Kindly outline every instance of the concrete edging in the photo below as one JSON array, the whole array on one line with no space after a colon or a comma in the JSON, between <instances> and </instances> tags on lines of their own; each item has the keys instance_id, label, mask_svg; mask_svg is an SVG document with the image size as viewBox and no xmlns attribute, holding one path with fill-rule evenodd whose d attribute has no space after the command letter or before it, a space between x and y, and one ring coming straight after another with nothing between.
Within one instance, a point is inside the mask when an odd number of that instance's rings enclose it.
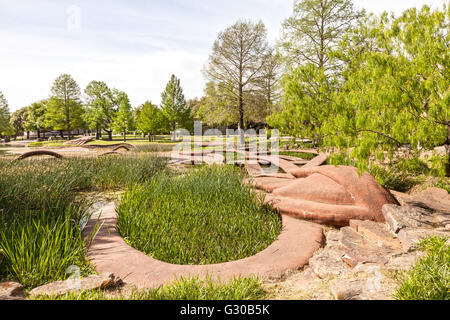
<instances>
[{"instance_id":1,"label":"concrete edging","mask_svg":"<svg viewBox=\"0 0 450 320\"><path fill-rule=\"evenodd\" d=\"M302 221L288 216L282 216L283 226L281 234L275 242L267 248L254 256L239 260L225 263L210 265L176 265L163 262L152 258L128 245L122 238L117 230L117 216L114 204L109 204L94 213L83 231L83 235L86 239L98 222L100 226L99 230L88 249L88 258L99 273L109 272L129 283L141 288L154 288L168 283L181 277L199 276L201 278L211 277L213 279L229 280L237 276L281 277L287 270L297 270L308 264L315 251L321 247L325 239L322 228L315 224L306 221Z\"/></svg>"}]
</instances>

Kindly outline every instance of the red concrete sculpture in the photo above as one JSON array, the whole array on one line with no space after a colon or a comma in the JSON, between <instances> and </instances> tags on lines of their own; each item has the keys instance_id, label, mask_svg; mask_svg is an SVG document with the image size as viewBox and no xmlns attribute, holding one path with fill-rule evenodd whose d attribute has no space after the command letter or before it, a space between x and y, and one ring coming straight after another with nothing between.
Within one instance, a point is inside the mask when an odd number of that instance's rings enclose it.
<instances>
[{"instance_id":1,"label":"red concrete sculpture","mask_svg":"<svg viewBox=\"0 0 450 320\"><path fill-rule=\"evenodd\" d=\"M289 180L269 181L269 185L264 189L272 192L266 196L266 202L279 209L281 213L319 223L341 226L348 226L350 220L370 220L384 223L384 218L381 210L383 205L397 203L389 192L379 185L371 175L367 173L359 175L356 168L347 166L328 166L301 168L289 172L297 179Z\"/></svg>"}]
</instances>

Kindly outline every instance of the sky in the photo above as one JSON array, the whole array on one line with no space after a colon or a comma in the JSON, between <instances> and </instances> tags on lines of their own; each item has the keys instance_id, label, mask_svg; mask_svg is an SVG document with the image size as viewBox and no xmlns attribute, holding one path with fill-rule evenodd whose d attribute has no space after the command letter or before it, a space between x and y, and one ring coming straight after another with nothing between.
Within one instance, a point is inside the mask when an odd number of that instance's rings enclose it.
<instances>
[{"instance_id":1,"label":"sky","mask_svg":"<svg viewBox=\"0 0 450 320\"><path fill-rule=\"evenodd\" d=\"M180 79L186 98L201 97L206 81L202 72L218 33L241 19L264 22L267 28L269 42L275 43L280 33L282 22L292 14L294 0L89 0L0 0L0 90L9 102L10 112L42 99L48 98L53 81L62 73L68 73L76 80L82 92L91 80L104 81L109 87L125 91L135 107L148 100L160 104L161 94L173 73ZM355 6L377 14L386 11L400 13L407 8L426 4L440 8L446 0L354 0Z\"/></svg>"}]
</instances>

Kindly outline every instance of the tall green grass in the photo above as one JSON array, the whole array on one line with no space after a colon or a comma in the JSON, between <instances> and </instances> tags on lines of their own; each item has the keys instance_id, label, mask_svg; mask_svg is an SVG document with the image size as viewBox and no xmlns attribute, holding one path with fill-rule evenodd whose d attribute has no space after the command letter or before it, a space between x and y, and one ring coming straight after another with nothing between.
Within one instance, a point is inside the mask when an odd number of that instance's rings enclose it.
<instances>
[{"instance_id":1,"label":"tall green grass","mask_svg":"<svg viewBox=\"0 0 450 320\"><path fill-rule=\"evenodd\" d=\"M78 196L80 191L105 190L115 190L133 182L145 181L165 168L166 160L147 156L99 158L98 159L86 158L55 160L27 160L19 162L0 161L0 249L5 257L0 264L0 280L7 279L18 281L28 289L41 285L50 281L66 279L66 269L71 265L76 265L81 268L82 276L92 271L85 257L85 245L81 235L82 224L89 218L88 209L93 200Z\"/></svg>"},{"instance_id":2,"label":"tall green grass","mask_svg":"<svg viewBox=\"0 0 450 320\"><path fill-rule=\"evenodd\" d=\"M157 259L176 264L212 264L241 259L255 254L269 246L278 236L281 230L281 221L278 215L263 204L263 199L250 188L242 184L243 176L232 166L216 167L212 166L191 171L179 177L172 177L166 174L161 174L141 185L130 186L117 207L119 231L131 246Z\"/></svg>"},{"instance_id":3,"label":"tall green grass","mask_svg":"<svg viewBox=\"0 0 450 320\"><path fill-rule=\"evenodd\" d=\"M414 267L400 276L400 286L394 296L396 299L403 300L450 300L450 246L445 242L449 239L438 237L432 237L422 241L419 245L419 250L424 251L426 256L420 259Z\"/></svg>"},{"instance_id":4,"label":"tall green grass","mask_svg":"<svg viewBox=\"0 0 450 320\"><path fill-rule=\"evenodd\" d=\"M209 279L203 280L196 278L186 279L182 278L172 283L152 290L142 290L134 291L129 295L113 295L105 291L99 290L69 293L60 297L39 296L32 299L34 300L260 300L265 298L266 294L260 281L254 278L237 278L227 283L213 281Z\"/></svg>"}]
</instances>

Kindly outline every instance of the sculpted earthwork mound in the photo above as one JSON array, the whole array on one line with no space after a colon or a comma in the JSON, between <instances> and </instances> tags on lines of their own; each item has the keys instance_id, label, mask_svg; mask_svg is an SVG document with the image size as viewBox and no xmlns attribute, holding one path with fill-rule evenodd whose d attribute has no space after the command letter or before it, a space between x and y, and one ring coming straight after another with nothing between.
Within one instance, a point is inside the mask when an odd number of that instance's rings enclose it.
<instances>
[{"instance_id":1,"label":"sculpted earthwork mound","mask_svg":"<svg viewBox=\"0 0 450 320\"><path fill-rule=\"evenodd\" d=\"M356 168L345 166L320 166L322 167L303 168L289 172L296 178L291 180L286 180L278 187L273 188L272 192L266 196L266 202L279 209L281 213L316 222L338 226L348 226L350 220L369 220L379 222L384 222L384 218L381 210L384 204L396 204L396 201L389 192L379 185L371 175L367 173L359 175Z\"/></svg>"}]
</instances>

